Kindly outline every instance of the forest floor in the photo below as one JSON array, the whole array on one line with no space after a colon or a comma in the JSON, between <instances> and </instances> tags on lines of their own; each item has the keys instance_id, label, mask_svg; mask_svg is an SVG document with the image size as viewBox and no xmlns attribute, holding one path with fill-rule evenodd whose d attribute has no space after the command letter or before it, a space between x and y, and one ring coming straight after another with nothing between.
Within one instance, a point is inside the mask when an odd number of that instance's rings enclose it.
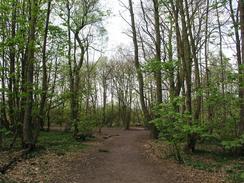
<instances>
[{"instance_id":1,"label":"forest floor","mask_svg":"<svg viewBox=\"0 0 244 183\"><path fill-rule=\"evenodd\" d=\"M198 183L210 182L212 183L223 182L223 176L219 174L206 172L201 170L196 170L182 166L174 162L166 160L160 160L156 158L150 150L149 139L149 132L138 128L127 131L116 129L106 129L103 133L110 138L92 148L86 157L82 156L79 158L69 162L67 166L69 167L64 176L58 175L53 178L50 182L59 183L68 183L66 182L75 183L130 183L164 183L191 182Z\"/></svg>"},{"instance_id":2,"label":"forest floor","mask_svg":"<svg viewBox=\"0 0 244 183\"><path fill-rule=\"evenodd\" d=\"M190 167L181 165L171 160L159 159L152 150L151 141L149 137L149 132L139 128L126 131L119 129L104 129L102 134L98 139L85 143L88 147L78 151L63 154L47 153L37 158L28 160L27 162L20 162L19 165L7 172L7 176L19 182L37 182L42 183L46 182L55 183L138 183L213 183L224 182L225 178L224 174L202 170L198 170Z\"/></svg>"}]
</instances>

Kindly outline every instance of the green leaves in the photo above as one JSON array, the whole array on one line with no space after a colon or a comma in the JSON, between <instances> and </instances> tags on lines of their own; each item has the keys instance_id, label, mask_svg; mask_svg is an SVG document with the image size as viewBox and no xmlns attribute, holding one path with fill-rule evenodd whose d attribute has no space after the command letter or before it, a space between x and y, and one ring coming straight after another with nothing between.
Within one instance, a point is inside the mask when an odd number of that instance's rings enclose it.
<instances>
[{"instance_id":1,"label":"green leaves","mask_svg":"<svg viewBox=\"0 0 244 183\"><path fill-rule=\"evenodd\" d=\"M222 141L221 145L222 145L225 150L230 151L235 151L243 147L244 145L244 135L243 135L238 138L233 139L229 140Z\"/></svg>"},{"instance_id":2,"label":"green leaves","mask_svg":"<svg viewBox=\"0 0 244 183\"><path fill-rule=\"evenodd\" d=\"M205 131L204 127L203 127L198 124L199 125L195 124L193 125L185 124L187 125L183 125L182 129L183 129L182 131L186 134L199 134L199 135L203 133Z\"/></svg>"},{"instance_id":3,"label":"green leaves","mask_svg":"<svg viewBox=\"0 0 244 183\"><path fill-rule=\"evenodd\" d=\"M179 63L178 60L175 60L163 62L158 60L152 59L148 61L144 66L144 70L149 72L153 72L160 71L162 70L166 72L166 73L171 72L177 67Z\"/></svg>"},{"instance_id":4,"label":"green leaves","mask_svg":"<svg viewBox=\"0 0 244 183\"><path fill-rule=\"evenodd\" d=\"M183 142L186 136L184 125L186 125L188 120L191 116L188 114L183 114L179 112L176 112L175 108L178 106L182 105L184 101L182 97L178 97L172 100L174 101L162 104L158 110L156 111L160 117L152 121L160 131L160 137L170 143L179 143Z\"/></svg>"},{"instance_id":5,"label":"green leaves","mask_svg":"<svg viewBox=\"0 0 244 183\"><path fill-rule=\"evenodd\" d=\"M152 59L144 65L144 70L150 72L155 72L162 69L162 65L161 61L155 60L156 59Z\"/></svg>"},{"instance_id":6,"label":"green leaves","mask_svg":"<svg viewBox=\"0 0 244 183\"><path fill-rule=\"evenodd\" d=\"M11 134L11 131L5 128L0 128L0 134L5 135L3 136L7 136Z\"/></svg>"},{"instance_id":7,"label":"green leaves","mask_svg":"<svg viewBox=\"0 0 244 183\"><path fill-rule=\"evenodd\" d=\"M224 149L228 150L232 150L236 148L240 148L242 145L238 139L234 139L236 140L224 141L221 143L224 148Z\"/></svg>"}]
</instances>

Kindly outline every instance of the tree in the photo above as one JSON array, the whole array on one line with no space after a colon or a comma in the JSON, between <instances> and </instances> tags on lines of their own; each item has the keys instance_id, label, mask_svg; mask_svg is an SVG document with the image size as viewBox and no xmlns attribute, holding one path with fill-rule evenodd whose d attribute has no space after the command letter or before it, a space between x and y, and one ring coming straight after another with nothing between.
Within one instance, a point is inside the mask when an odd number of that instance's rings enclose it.
<instances>
[{"instance_id":1,"label":"tree","mask_svg":"<svg viewBox=\"0 0 244 183\"><path fill-rule=\"evenodd\" d=\"M32 129L33 121L33 115L32 117L33 111L32 112L33 102L33 76L35 59L35 55L36 35L35 37L36 32L37 20L39 9L39 4L35 0L31 0L29 6L30 13L29 28L28 42L27 49L27 58L25 68L26 73L25 84L26 88L25 89L27 94L24 109L23 130L23 143L24 147L31 149L35 147L35 144L37 140L37 136L36 135L38 132L37 124L35 124L35 129L36 131L34 135L33 132L33 127Z\"/></svg>"},{"instance_id":2,"label":"tree","mask_svg":"<svg viewBox=\"0 0 244 183\"><path fill-rule=\"evenodd\" d=\"M242 44L241 48L242 52L242 59L238 61L239 77L239 91L240 109L240 115L239 128L240 132L238 133L242 134L244 130L244 2L240 0L239 2L240 8L240 16L241 34Z\"/></svg>"},{"instance_id":3,"label":"tree","mask_svg":"<svg viewBox=\"0 0 244 183\"><path fill-rule=\"evenodd\" d=\"M45 117L44 119L45 113L45 109L47 98L48 90L48 86L47 69L47 63L46 65L47 56L46 52L47 42L49 27L49 23L51 11L51 6L52 0L48 0L46 19L44 34L44 39L42 49L42 67L43 71L42 75L42 92L40 102L40 108L39 112L38 121L39 124L42 129L44 128L44 123Z\"/></svg>"},{"instance_id":4,"label":"tree","mask_svg":"<svg viewBox=\"0 0 244 183\"><path fill-rule=\"evenodd\" d=\"M137 37L137 33L136 29L134 13L133 9L133 5L131 0L129 0L129 7L131 19L131 27L133 35L134 53L134 62L137 74L137 78L139 85L139 89L140 101L142 109L144 116L144 117L147 122L150 121L150 117L151 119L149 112L145 103L144 90L144 85L143 76L139 60L139 53Z\"/></svg>"},{"instance_id":5,"label":"tree","mask_svg":"<svg viewBox=\"0 0 244 183\"><path fill-rule=\"evenodd\" d=\"M156 63L160 63L156 65L160 65L161 61L161 41L160 18L159 12L160 10L160 4L158 0L153 0L154 16L154 20L155 38L155 51L156 49L155 59ZM154 75L156 81L156 85L157 89L156 88L157 98L157 103L160 104L162 103L162 80L161 71L160 67L155 71Z\"/></svg>"},{"instance_id":6,"label":"tree","mask_svg":"<svg viewBox=\"0 0 244 183\"><path fill-rule=\"evenodd\" d=\"M93 40L95 35L96 29L103 29L100 25L102 18L105 14L101 12L98 6L98 0L88 1L84 0L83 4L78 1L69 1L69 0L65 2L65 7L66 8L62 9L62 2L61 5L62 12L66 13L66 17L63 17L63 14L60 14L62 19L64 20L67 26L68 32L68 58L70 86L70 94L71 116L71 121L73 125L74 129L74 136L76 136L78 132L78 124L80 116L80 103L79 99L80 81L80 72L84 62L85 54L89 48L91 43ZM72 34L74 37L74 42L72 42ZM74 47L73 52L73 59L72 56L72 47ZM79 54L77 54L77 48L79 48ZM76 56L79 55L79 58Z\"/></svg>"}]
</instances>

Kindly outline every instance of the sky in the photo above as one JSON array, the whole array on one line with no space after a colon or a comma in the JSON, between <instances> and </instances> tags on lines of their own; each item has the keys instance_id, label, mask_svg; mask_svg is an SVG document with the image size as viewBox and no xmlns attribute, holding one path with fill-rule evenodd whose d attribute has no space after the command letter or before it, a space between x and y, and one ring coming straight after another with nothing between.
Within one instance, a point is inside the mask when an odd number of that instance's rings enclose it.
<instances>
[{"instance_id":1,"label":"sky","mask_svg":"<svg viewBox=\"0 0 244 183\"><path fill-rule=\"evenodd\" d=\"M102 0L102 4L103 4L105 9L107 9L111 11L111 15L110 16L106 18L105 23L104 21L105 28L107 31L108 40L103 49L104 51L104 55L109 57L110 59L116 53L116 49L121 46L122 47L127 48L132 46L132 39L125 34L126 31L128 33L130 28L127 22L126 21L130 22L130 18L128 10L124 7L123 8L122 2L124 5L128 5L128 0ZM226 56L233 59L233 52L234 51L229 48L224 48L224 52ZM134 9L136 8L137 0L133 0L134 4ZM122 14L123 18L121 16Z\"/></svg>"},{"instance_id":2,"label":"sky","mask_svg":"<svg viewBox=\"0 0 244 183\"><path fill-rule=\"evenodd\" d=\"M115 52L117 47L121 45L126 46L130 46L132 42L131 43L131 38L130 38L123 32L128 32L129 27L125 20L120 16L122 15L125 19L129 20L129 16L128 12L122 5L119 0L103 0L106 8L110 10L111 12L111 16L106 19L105 24L105 29L107 30L108 40L106 47L105 55L110 56ZM121 0L123 3L128 4L127 0Z\"/></svg>"}]
</instances>

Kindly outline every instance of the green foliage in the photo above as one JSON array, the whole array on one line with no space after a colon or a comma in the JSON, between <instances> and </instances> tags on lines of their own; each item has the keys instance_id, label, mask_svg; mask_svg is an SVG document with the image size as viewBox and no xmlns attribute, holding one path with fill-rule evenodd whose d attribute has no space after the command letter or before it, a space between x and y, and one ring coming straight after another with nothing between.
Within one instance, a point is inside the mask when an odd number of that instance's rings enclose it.
<instances>
[{"instance_id":1,"label":"green foliage","mask_svg":"<svg viewBox=\"0 0 244 183\"><path fill-rule=\"evenodd\" d=\"M210 148L210 146L208 145L204 145L200 148L199 146L199 149L203 149L202 150L198 150L195 154L190 154L192 155L186 154L185 157L185 165L190 166L197 169L204 170L210 172L218 172L222 170L227 174L226 179L227 182L240 183L244 181L243 177L244 169L244 165L243 158L231 155L227 153L221 152L217 152L216 145L214 149Z\"/></svg>"},{"instance_id":2,"label":"green foliage","mask_svg":"<svg viewBox=\"0 0 244 183\"><path fill-rule=\"evenodd\" d=\"M78 124L78 126L79 132L84 133L93 133L95 129L98 125L96 118L94 118L91 116L84 116Z\"/></svg>"},{"instance_id":3,"label":"green foliage","mask_svg":"<svg viewBox=\"0 0 244 183\"><path fill-rule=\"evenodd\" d=\"M208 127L205 127L205 131L204 129L203 133L200 134L200 140L199 138L200 143L204 143L208 144L219 145L221 141L221 140L220 136L216 133L212 133L207 130Z\"/></svg>"},{"instance_id":4,"label":"green foliage","mask_svg":"<svg viewBox=\"0 0 244 183\"><path fill-rule=\"evenodd\" d=\"M10 144L11 143L12 143L13 136L13 132L11 130L4 128L6 127L1 127L0 130L0 134L2 138L2 142L1 146L3 146L0 148L4 149L8 149L8 148Z\"/></svg>"},{"instance_id":5,"label":"green foliage","mask_svg":"<svg viewBox=\"0 0 244 183\"><path fill-rule=\"evenodd\" d=\"M205 170L211 172L217 171L216 170L216 168L218 165L214 163L208 164L210 163L206 163L202 161L198 160L197 161L195 160L189 159L184 163L188 166L191 166L197 169L201 170Z\"/></svg>"},{"instance_id":6,"label":"green foliage","mask_svg":"<svg viewBox=\"0 0 244 183\"><path fill-rule=\"evenodd\" d=\"M167 74L172 71L177 67L179 63L178 60L175 60L163 62L153 59L152 59L149 61L143 66L145 71L151 72L160 71L158 70L162 71L160 70L166 71L166 77L168 78L169 76Z\"/></svg>"},{"instance_id":7,"label":"green foliage","mask_svg":"<svg viewBox=\"0 0 244 183\"><path fill-rule=\"evenodd\" d=\"M65 123L69 121L70 113L69 115L69 110L68 110L65 108L57 108L50 111L50 120L54 126L57 125L61 125L61 126Z\"/></svg>"},{"instance_id":8,"label":"green foliage","mask_svg":"<svg viewBox=\"0 0 244 183\"><path fill-rule=\"evenodd\" d=\"M236 163L233 165L227 168L225 169L227 170L225 170L228 175L229 175L228 178L229 181L235 183L240 183L244 182L244 173L243 168L244 170L244 166L243 162L239 162L237 163Z\"/></svg>"},{"instance_id":9,"label":"green foliage","mask_svg":"<svg viewBox=\"0 0 244 183\"><path fill-rule=\"evenodd\" d=\"M236 152L243 148L244 144L244 135L243 135L238 138L233 139L229 140L226 140L222 141L221 145L222 145L225 150L233 152Z\"/></svg>"},{"instance_id":10,"label":"green foliage","mask_svg":"<svg viewBox=\"0 0 244 183\"><path fill-rule=\"evenodd\" d=\"M183 100L185 99L178 97L173 100L173 102L171 102L165 103L161 105L157 112L158 113L160 117L152 121L152 123L154 123L158 129L160 133L160 138L165 141L172 145L175 151L175 156L178 161L182 161L180 145L181 143L185 142L186 138L186 134L190 131L195 131L190 127L186 125L189 118L189 114L179 113L181 112L176 112L176 108L182 105Z\"/></svg>"},{"instance_id":11,"label":"green foliage","mask_svg":"<svg viewBox=\"0 0 244 183\"><path fill-rule=\"evenodd\" d=\"M4 136L8 136L12 134L13 133L9 130L5 128L1 128L0 130L0 134Z\"/></svg>"},{"instance_id":12,"label":"green foliage","mask_svg":"<svg viewBox=\"0 0 244 183\"><path fill-rule=\"evenodd\" d=\"M61 153L63 153L80 150L84 148L86 146L74 139L71 133L63 132L41 132L39 140L39 145L45 148L46 150L60 154Z\"/></svg>"},{"instance_id":13,"label":"green foliage","mask_svg":"<svg viewBox=\"0 0 244 183\"><path fill-rule=\"evenodd\" d=\"M165 103L161 105L159 110L157 112L160 116L160 117L152 121L160 131L160 137L170 143L181 143L185 142L187 134L195 134L200 135L204 133L205 131L205 127L196 123L189 124L189 120L191 120L191 115L187 113L178 112L177 109L178 108L183 105L184 99L185 98L177 97L171 102Z\"/></svg>"}]
</instances>

